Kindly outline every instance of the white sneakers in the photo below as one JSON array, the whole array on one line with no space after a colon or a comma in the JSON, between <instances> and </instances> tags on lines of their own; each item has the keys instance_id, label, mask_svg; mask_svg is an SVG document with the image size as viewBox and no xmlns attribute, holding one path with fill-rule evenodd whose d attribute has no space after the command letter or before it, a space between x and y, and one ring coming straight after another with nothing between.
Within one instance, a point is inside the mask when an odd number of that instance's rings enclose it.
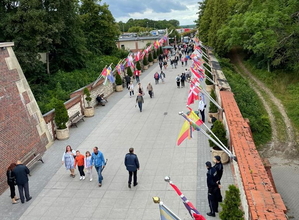
<instances>
[{"instance_id":1,"label":"white sneakers","mask_svg":"<svg viewBox=\"0 0 299 220\"><path fill-rule=\"evenodd\" d=\"M80 176L80 180L83 180L81 179L85 180L85 176Z\"/></svg>"},{"instance_id":2,"label":"white sneakers","mask_svg":"<svg viewBox=\"0 0 299 220\"><path fill-rule=\"evenodd\" d=\"M85 176L83 176L83 180L85 180Z\"/></svg>"},{"instance_id":3,"label":"white sneakers","mask_svg":"<svg viewBox=\"0 0 299 220\"><path fill-rule=\"evenodd\" d=\"M90 178L90 182L94 179Z\"/></svg>"},{"instance_id":4,"label":"white sneakers","mask_svg":"<svg viewBox=\"0 0 299 220\"><path fill-rule=\"evenodd\" d=\"M82 180L82 178L84 177L80 176L80 180Z\"/></svg>"}]
</instances>

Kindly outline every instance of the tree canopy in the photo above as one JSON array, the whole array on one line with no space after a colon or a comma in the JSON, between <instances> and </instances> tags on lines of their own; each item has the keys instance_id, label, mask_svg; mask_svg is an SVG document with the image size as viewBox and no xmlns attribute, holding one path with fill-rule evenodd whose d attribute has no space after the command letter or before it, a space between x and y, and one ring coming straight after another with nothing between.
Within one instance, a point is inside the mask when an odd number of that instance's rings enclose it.
<instances>
[{"instance_id":1,"label":"tree canopy","mask_svg":"<svg viewBox=\"0 0 299 220\"><path fill-rule=\"evenodd\" d=\"M198 29L200 39L207 45L215 49L216 53L223 55L234 47L241 47L246 51L249 57L257 61L259 66L267 66L269 71L274 68L285 68L294 71L299 70L299 2L295 0L247 0L243 1L229 0L205 0L199 4Z\"/></svg>"}]
</instances>

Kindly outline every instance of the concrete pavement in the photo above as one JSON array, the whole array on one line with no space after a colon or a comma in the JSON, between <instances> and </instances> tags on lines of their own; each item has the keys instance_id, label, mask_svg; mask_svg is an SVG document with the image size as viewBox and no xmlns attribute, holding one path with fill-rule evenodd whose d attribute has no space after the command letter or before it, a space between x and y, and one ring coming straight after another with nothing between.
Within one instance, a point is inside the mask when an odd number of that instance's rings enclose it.
<instances>
[{"instance_id":1,"label":"concrete pavement","mask_svg":"<svg viewBox=\"0 0 299 220\"><path fill-rule=\"evenodd\" d=\"M109 97L107 105L96 108L95 116L91 118L86 118L85 122L78 123L78 128L71 128L70 139L61 141L56 141L44 155L44 164L37 163L30 178L30 192L33 197L32 201L21 204L12 205L8 190L0 196L1 220L12 220L19 219L24 220L47 219L56 220L65 219L126 219L131 220L160 219L158 205L153 203L152 196L159 196L164 203L182 219L191 219L181 200L170 186L164 181L164 177L168 175L184 194L207 219L218 219L218 213L216 218L205 216L208 211L205 162L212 159L207 139L199 132L195 132L193 139L184 141L180 146L176 146L176 140L184 120L177 112L186 111L186 103L189 87L188 83L185 88L177 89L175 79L176 75L182 73L186 68L179 65L177 69L168 68L165 72L166 76L164 84L155 85L153 75L159 68L156 63L150 69L144 72L141 77L141 83L146 93L142 113L135 106L136 92L134 97L130 98L127 90L118 93L114 93ZM108 160L108 164L103 172L104 179L102 188L98 187L95 174L92 183L87 179L80 181L78 176L71 178L68 171L61 164L61 158L67 144L85 154L87 150L92 151L93 146L98 146ZM128 175L123 162L125 155L130 147L134 147L139 159L141 166L138 172L138 186L129 189L127 185ZM234 182L229 163L224 168L222 195L227 187ZM151 100L145 88L150 81L154 88L155 97ZM197 102L191 107L197 110Z\"/></svg>"}]
</instances>

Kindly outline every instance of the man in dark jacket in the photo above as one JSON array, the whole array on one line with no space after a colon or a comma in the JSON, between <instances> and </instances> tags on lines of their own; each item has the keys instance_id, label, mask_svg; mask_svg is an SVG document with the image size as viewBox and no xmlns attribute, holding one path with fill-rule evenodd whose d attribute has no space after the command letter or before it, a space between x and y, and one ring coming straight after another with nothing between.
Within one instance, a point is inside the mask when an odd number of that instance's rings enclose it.
<instances>
[{"instance_id":1,"label":"man in dark jacket","mask_svg":"<svg viewBox=\"0 0 299 220\"><path fill-rule=\"evenodd\" d=\"M16 167L13 170L13 177L14 175L16 179L16 183L18 187L20 198L21 202L24 203L26 197L26 200L27 202L32 199L32 198L29 193L29 187L28 180L29 182L28 176L30 173L29 169L18 160L17 163ZM24 197L24 191L25 193L25 198Z\"/></svg>"},{"instance_id":2,"label":"man in dark jacket","mask_svg":"<svg viewBox=\"0 0 299 220\"><path fill-rule=\"evenodd\" d=\"M217 192L218 185L216 182L216 178L217 172L215 168L213 167L212 166L211 162L207 161L206 164L207 170L208 168L207 174L207 178L208 196L208 201L210 209L210 212L206 214L209 216L215 217L216 216L215 214L218 204L218 202L215 197L216 190Z\"/></svg>"},{"instance_id":3,"label":"man in dark jacket","mask_svg":"<svg viewBox=\"0 0 299 220\"><path fill-rule=\"evenodd\" d=\"M136 154L134 154L134 148L130 148L129 151L130 152L126 154L124 164L125 162L126 169L128 170L129 174L128 187L131 188L132 178L132 174L133 176L133 186L136 186L138 184L137 181L137 170L139 170L139 162L138 158Z\"/></svg>"}]
</instances>

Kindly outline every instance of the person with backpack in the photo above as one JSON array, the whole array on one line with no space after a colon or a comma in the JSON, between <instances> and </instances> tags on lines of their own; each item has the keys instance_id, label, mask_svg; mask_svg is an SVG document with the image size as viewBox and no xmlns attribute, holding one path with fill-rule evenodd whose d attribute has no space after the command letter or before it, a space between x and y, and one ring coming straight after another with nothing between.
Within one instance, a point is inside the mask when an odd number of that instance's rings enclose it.
<instances>
[{"instance_id":1,"label":"person with backpack","mask_svg":"<svg viewBox=\"0 0 299 220\"><path fill-rule=\"evenodd\" d=\"M155 84L158 84L159 82L159 77L160 79L158 72L157 72L154 74Z\"/></svg>"},{"instance_id":2,"label":"person with backpack","mask_svg":"<svg viewBox=\"0 0 299 220\"><path fill-rule=\"evenodd\" d=\"M142 104L144 103L144 99L143 98L142 93L139 93L136 98L136 103L137 103L140 110L141 113L142 111Z\"/></svg>"},{"instance_id":3,"label":"person with backpack","mask_svg":"<svg viewBox=\"0 0 299 220\"><path fill-rule=\"evenodd\" d=\"M160 74L160 78L162 82L163 84L164 82L165 74L162 70Z\"/></svg>"},{"instance_id":4,"label":"person with backpack","mask_svg":"<svg viewBox=\"0 0 299 220\"><path fill-rule=\"evenodd\" d=\"M148 92L151 99L153 96L153 88L150 82L147 87Z\"/></svg>"},{"instance_id":5,"label":"person with backpack","mask_svg":"<svg viewBox=\"0 0 299 220\"><path fill-rule=\"evenodd\" d=\"M181 87L185 87L185 79L186 81L185 73L182 73L181 76Z\"/></svg>"}]
</instances>

